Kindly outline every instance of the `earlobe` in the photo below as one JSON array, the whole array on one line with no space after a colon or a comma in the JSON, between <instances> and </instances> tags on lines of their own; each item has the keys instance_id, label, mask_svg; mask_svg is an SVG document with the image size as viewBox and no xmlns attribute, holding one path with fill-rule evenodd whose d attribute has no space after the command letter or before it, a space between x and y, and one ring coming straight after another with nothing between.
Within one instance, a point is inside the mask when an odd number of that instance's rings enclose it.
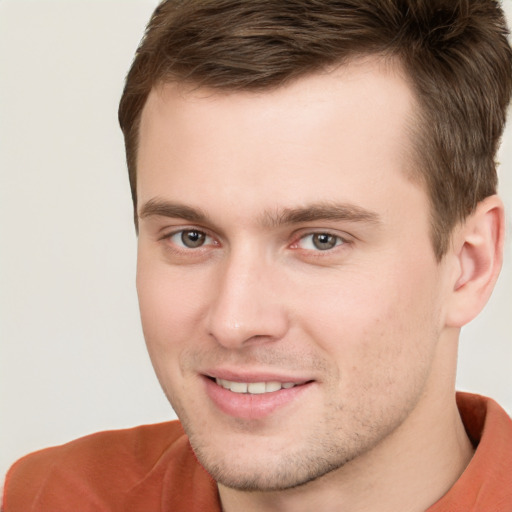
<instances>
[{"instance_id":1,"label":"earlobe","mask_svg":"<svg viewBox=\"0 0 512 512\"><path fill-rule=\"evenodd\" d=\"M447 314L447 327L461 327L473 319L483 309L491 294L502 266L504 237L504 206L499 196L493 195L480 202L477 206L475 212L468 217L457 234L456 252L455 256L458 266L457 274L453 283L452 295Z\"/></svg>"}]
</instances>

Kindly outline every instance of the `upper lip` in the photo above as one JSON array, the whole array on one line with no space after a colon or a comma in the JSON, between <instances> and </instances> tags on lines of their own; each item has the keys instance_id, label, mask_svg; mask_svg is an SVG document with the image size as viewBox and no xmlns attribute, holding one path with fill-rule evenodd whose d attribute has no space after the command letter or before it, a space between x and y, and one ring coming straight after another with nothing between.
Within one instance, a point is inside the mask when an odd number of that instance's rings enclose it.
<instances>
[{"instance_id":1,"label":"upper lip","mask_svg":"<svg viewBox=\"0 0 512 512\"><path fill-rule=\"evenodd\" d=\"M313 380L311 378L303 376L293 375L289 373L285 373L262 371L234 371L227 369L212 369L201 373L207 377L215 379L221 379L236 382L252 383L257 382L279 382L286 383L290 382L297 383L304 383Z\"/></svg>"}]
</instances>

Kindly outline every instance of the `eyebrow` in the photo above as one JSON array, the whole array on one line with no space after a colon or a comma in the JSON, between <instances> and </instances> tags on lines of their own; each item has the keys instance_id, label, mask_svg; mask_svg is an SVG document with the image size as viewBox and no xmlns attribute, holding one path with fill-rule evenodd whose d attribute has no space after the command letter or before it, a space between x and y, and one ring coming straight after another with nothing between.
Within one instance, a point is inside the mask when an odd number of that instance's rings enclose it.
<instances>
[{"instance_id":1,"label":"eyebrow","mask_svg":"<svg viewBox=\"0 0 512 512\"><path fill-rule=\"evenodd\" d=\"M207 215L201 210L178 203L168 201L157 198L153 198L146 202L139 211L139 218L145 218L153 216L159 216L175 218L180 218L191 222L206 223L209 219Z\"/></svg>"},{"instance_id":2,"label":"eyebrow","mask_svg":"<svg viewBox=\"0 0 512 512\"><path fill-rule=\"evenodd\" d=\"M345 221L359 223L380 224L381 219L379 214L356 205L345 203L340 204L338 203L323 202L294 208L287 208L281 211L271 212L265 212L263 224L271 226L285 225L328 220L331 221Z\"/></svg>"},{"instance_id":3,"label":"eyebrow","mask_svg":"<svg viewBox=\"0 0 512 512\"><path fill-rule=\"evenodd\" d=\"M327 220L332 221L344 221L358 223L380 224L381 218L378 213L349 203L341 203L321 202L304 206L264 212L260 219L260 224L267 227L274 227ZM145 218L153 216L159 216L184 219L190 222L207 224L211 224L209 217L204 211L186 205L157 198L153 198L146 202L139 211L139 218Z\"/></svg>"}]
</instances>

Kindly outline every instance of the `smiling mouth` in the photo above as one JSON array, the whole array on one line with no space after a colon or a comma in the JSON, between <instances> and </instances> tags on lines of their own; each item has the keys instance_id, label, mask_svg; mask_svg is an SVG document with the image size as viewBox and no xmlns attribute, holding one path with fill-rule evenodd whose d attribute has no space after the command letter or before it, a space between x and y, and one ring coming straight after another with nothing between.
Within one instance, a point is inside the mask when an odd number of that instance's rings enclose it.
<instances>
[{"instance_id":1,"label":"smiling mouth","mask_svg":"<svg viewBox=\"0 0 512 512\"><path fill-rule=\"evenodd\" d=\"M274 413L279 409L299 400L314 388L315 380L292 380L293 377L284 375L280 376L258 374L239 376L235 374L231 375L226 371L219 375L203 374L206 394L217 409L227 416L248 420L261 420ZM238 378L241 380L229 380L222 377Z\"/></svg>"},{"instance_id":2,"label":"smiling mouth","mask_svg":"<svg viewBox=\"0 0 512 512\"><path fill-rule=\"evenodd\" d=\"M307 382L281 382L275 381L253 382L239 382L216 378L215 380L216 384L234 393L245 394L262 394L275 392L284 389L288 389L305 384Z\"/></svg>"}]
</instances>

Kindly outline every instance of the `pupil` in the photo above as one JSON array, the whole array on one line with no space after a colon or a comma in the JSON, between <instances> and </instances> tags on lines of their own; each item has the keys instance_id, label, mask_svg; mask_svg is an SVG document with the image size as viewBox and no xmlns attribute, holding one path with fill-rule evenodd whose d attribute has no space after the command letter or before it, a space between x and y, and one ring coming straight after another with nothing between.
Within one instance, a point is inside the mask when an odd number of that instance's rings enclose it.
<instances>
[{"instance_id":1,"label":"pupil","mask_svg":"<svg viewBox=\"0 0 512 512\"><path fill-rule=\"evenodd\" d=\"M333 248L336 244L336 237L332 235L323 233L325 234L317 234L313 236L313 242L316 248L321 250L325 250Z\"/></svg>"},{"instance_id":2,"label":"pupil","mask_svg":"<svg viewBox=\"0 0 512 512\"><path fill-rule=\"evenodd\" d=\"M193 248L201 246L204 243L205 235L204 233L197 231L186 231L182 233L181 238L184 245L190 248Z\"/></svg>"}]
</instances>

